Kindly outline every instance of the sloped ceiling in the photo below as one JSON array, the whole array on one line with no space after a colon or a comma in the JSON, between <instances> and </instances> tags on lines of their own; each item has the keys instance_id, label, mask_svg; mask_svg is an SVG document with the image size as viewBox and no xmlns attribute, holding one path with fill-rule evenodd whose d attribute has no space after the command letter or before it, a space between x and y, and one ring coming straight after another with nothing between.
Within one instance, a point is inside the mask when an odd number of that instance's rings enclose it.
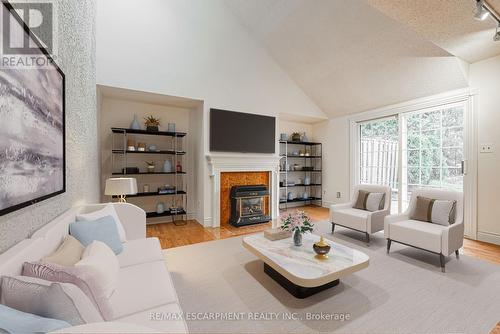
<instances>
[{"instance_id":1,"label":"sloped ceiling","mask_svg":"<svg viewBox=\"0 0 500 334\"><path fill-rule=\"evenodd\" d=\"M342 1L338 0L226 0L226 4L235 15L264 46L280 65L315 103L331 117L355 113L467 86L466 64L449 52L426 39L419 33L363 0Z\"/></svg>"},{"instance_id":2,"label":"sloped ceiling","mask_svg":"<svg viewBox=\"0 0 500 334\"><path fill-rule=\"evenodd\" d=\"M476 0L423 0L413 1L391 0L367 0L369 4L399 22L406 25L428 40L467 62L472 63L495 56L500 54L500 43L492 40L498 23L490 17L484 21L477 21L472 18ZM498 12L500 12L500 0L486 0Z\"/></svg>"}]
</instances>

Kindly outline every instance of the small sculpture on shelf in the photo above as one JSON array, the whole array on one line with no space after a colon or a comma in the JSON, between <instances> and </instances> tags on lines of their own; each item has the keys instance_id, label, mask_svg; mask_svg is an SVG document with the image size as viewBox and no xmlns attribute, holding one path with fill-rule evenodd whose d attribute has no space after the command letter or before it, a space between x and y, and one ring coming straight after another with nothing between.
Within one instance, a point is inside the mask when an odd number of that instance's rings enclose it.
<instances>
[{"instance_id":1,"label":"small sculpture on shelf","mask_svg":"<svg viewBox=\"0 0 500 334\"><path fill-rule=\"evenodd\" d=\"M152 132L158 132L159 130L160 123L160 119L153 116L149 116L143 119L145 119L146 130Z\"/></svg>"},{"instance_id":2,"label":"small sculpture on shelf","mask_svg":"<svg viewBox=\"0 0 500 334\"><path fill-rule=\"evenodd\" d=\"M128 139L127 142L127 151L135 151L135 140L133 139Z\"/></svg>"},{"instance_id":3,"label":"small sculpture on shelf","mask_svg":"<svg viewBox=\"0 0 500 334\"><path fill-rule=\"evenodd\" d=\"M143 152L146 151L146 144L144 143L138 143L137 147L137 151Z\"/></svg>"},{"instance_id":4,"label":"small sculpture on shelf","mask_svg":"<svg viewBox=\"0 0 500 334\"><path fill-rule=\"evenodd\" d=\"M146 161L145 162L147 165L147 169L148 173L154 173L155 171L155 162L151 161L152 162Z\"/></svg>"},{"instance_id":5,"label":"small sculpture on shelf","mask_svg":"<svg viewBox=\"0 0 500 334\"><path fill-rule=\"evenodd\" d=\"M298 132L293 132L291 136L291 140L295 142L300 142L301 140L301 134Z\"/></svg>"},{"instance_id":6,"label":"small sculpture on shelf","mask_svg":"<svg viewBox=\"0 0 500 334\"><path fill-rule=\"evenodd\" d=\"M182 171L182 166L180 162L178 161L176 168L176 172L179 173L183 172Z\"/></svg>"}]
</instances>

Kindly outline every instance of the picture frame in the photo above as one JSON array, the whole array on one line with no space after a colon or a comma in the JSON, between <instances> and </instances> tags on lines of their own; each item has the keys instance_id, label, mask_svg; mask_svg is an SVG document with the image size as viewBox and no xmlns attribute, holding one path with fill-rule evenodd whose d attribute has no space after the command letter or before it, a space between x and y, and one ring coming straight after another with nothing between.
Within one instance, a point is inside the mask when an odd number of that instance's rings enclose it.
<instances>
[{"instance_id":1,"label":"picture frame","mask_svg":"<svg viewBox=\"0 0 500 334\"><path fill-rule=\"evenodd\" d=\"M65 74L37 38L14 10L10 3L2 0L2 15L6 15L5 10L22 28L22 38L28 38L31 45L35 45L39 52L34 54L47 59L46 66L27 69L12 68L0 69L0 196L0 217L12 212L56 196L66 192L66 98L65 93L66 87ZM2 26L2 36L6 36Z\"/></svg>"}]
</instances>

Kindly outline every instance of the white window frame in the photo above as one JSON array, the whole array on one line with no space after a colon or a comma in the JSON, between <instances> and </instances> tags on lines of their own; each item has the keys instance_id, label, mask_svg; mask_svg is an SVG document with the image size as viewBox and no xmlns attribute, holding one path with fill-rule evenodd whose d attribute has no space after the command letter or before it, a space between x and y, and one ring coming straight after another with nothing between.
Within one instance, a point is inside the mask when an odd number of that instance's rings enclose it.
<instances>
[{"instance_id":1,"label":"white window frame","mask_svg":"<svg viewBox=\"0 0 500 334\"><path fill-rule=\"evenodd\" d=\"M350 196L352 199L354 186L359 183L360 162L359 157L360 150L359 143L359 123L394 116L398 116L399 124L399 136L400 144L402 141L402 125L403 119L402 114L421 111L425 109L436 108L445 105L456 103L465 102L466 108L464 115L464 209L465 235L472 239L477 239L477 119L476 115L478 95L477 90L467 89L463 89L435 95L360 113L349 118L350 128L350 169L351 173L350 178ZM402 153L403 145L399 145L398 166L402 166L403 153ZM400 191L402 184L402 168L398 168L398 176ZM402 212L402 201L398 200L399 205L398 212Z\"/></svg>"}]
</instances>

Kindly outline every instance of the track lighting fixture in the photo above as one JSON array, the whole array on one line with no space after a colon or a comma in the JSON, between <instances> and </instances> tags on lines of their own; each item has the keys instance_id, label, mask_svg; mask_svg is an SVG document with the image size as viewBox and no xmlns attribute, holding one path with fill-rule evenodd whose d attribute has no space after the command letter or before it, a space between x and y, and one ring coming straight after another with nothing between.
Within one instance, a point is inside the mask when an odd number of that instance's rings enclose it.
<instances>
[{"instance_id":1,"label":"track lighting fixture","mask_svg":"<svg viewBox=\"0 0 500 334\"><path fill-rule=\"evenodd\" d=\"M489 11L485 8L484 4L484 0L476 0L476 8L474 12L474 18L477 20L481 21L485 20L488 16L489 15Z\"/></svg>"},{"instance_id":2,"label":"track lighting fixture","mask_svg":"<svg viewBox=\"0 0 500 334\"><path fill-rule=\"evenodd\" d=\"M499 40L500 42L500 23L499 23L496 29L496 32L493 38L493 40L498 42Z\"/></svg>"}]
</instances>

